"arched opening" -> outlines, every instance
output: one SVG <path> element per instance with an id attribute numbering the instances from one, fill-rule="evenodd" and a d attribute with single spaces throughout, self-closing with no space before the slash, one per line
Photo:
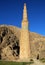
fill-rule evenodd
<path id="1" fill-rule="evenodd" d="M 37 56 L 37 61 L 39 58 L 39 53 Z"/>

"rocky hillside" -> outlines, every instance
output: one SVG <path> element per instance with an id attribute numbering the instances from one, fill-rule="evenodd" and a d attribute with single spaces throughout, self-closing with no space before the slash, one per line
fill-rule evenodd
<path id="1" fill-rule="evenodd" d="M 21 29 L 18 28 L 14 26 L 0 25 L 0 59 L 3 60 L 15 60 L 19 58 L 20 47 L 19 42 Z M 33 32 L 29 32 L 30 40 L 30 45 L 31 53 L 32 57 L 35 53 L 39 53 L 36 51 L 40 50 L 41 49 L 44 50 L 45 46 L 45 37 L 40 35 Z M 33 54 L 33 52 L 34 52 L 34 53 Z M 40 48 L 40 49 L 39 49 L 39 48 Z"/>

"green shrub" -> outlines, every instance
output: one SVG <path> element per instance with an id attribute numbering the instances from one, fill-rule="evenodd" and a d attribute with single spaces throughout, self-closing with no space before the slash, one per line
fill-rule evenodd
<path id="1" fill-rule="evenodd" d="M 45 62 L 45 58 L 43 58 L 39 60 L 42 62 Z"/>

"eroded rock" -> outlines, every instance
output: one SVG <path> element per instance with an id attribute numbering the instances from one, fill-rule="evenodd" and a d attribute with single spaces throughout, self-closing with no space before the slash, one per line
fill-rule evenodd
<path id="1" fill-rule="evenodd" d="M 19 41 L 17 37 L 16 38 L 16 34 L 15 36 L 14 34 L 11 30 L 6 27 L 1 27 L 0 30 L 1 31 L 0 34 L 0 50 L 1 48 L 0 53 L 0 59 L 5 60 L 15 60 L 17 58 L 15 57 L 19 55 Z M 1 53 L 1 51 L 2 51 L 2 52 Z"/>

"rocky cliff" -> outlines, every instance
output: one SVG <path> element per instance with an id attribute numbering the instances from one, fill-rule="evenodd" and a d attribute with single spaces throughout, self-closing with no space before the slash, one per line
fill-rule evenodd
<path id="1" fill-rule="evenodd" d="M 0 59 L 3 60 L 11 60 L 11 61 L 19 59 L 20 46 L 19 42 L 21 29 L 14 26 L 0 25 Z M 40 35 L 33 32 L 29 32 L 30 42 L 30 47 L 31 45 L 30 49 L 31 53 L 31 57 L 34 57 L 32 56 L 37 57 L 38 54 L 40 54 L 40 57 L 45 57 L 45 37 Z M 43 55 L 42 56 L 42 54 L 43 54 Z"/>

